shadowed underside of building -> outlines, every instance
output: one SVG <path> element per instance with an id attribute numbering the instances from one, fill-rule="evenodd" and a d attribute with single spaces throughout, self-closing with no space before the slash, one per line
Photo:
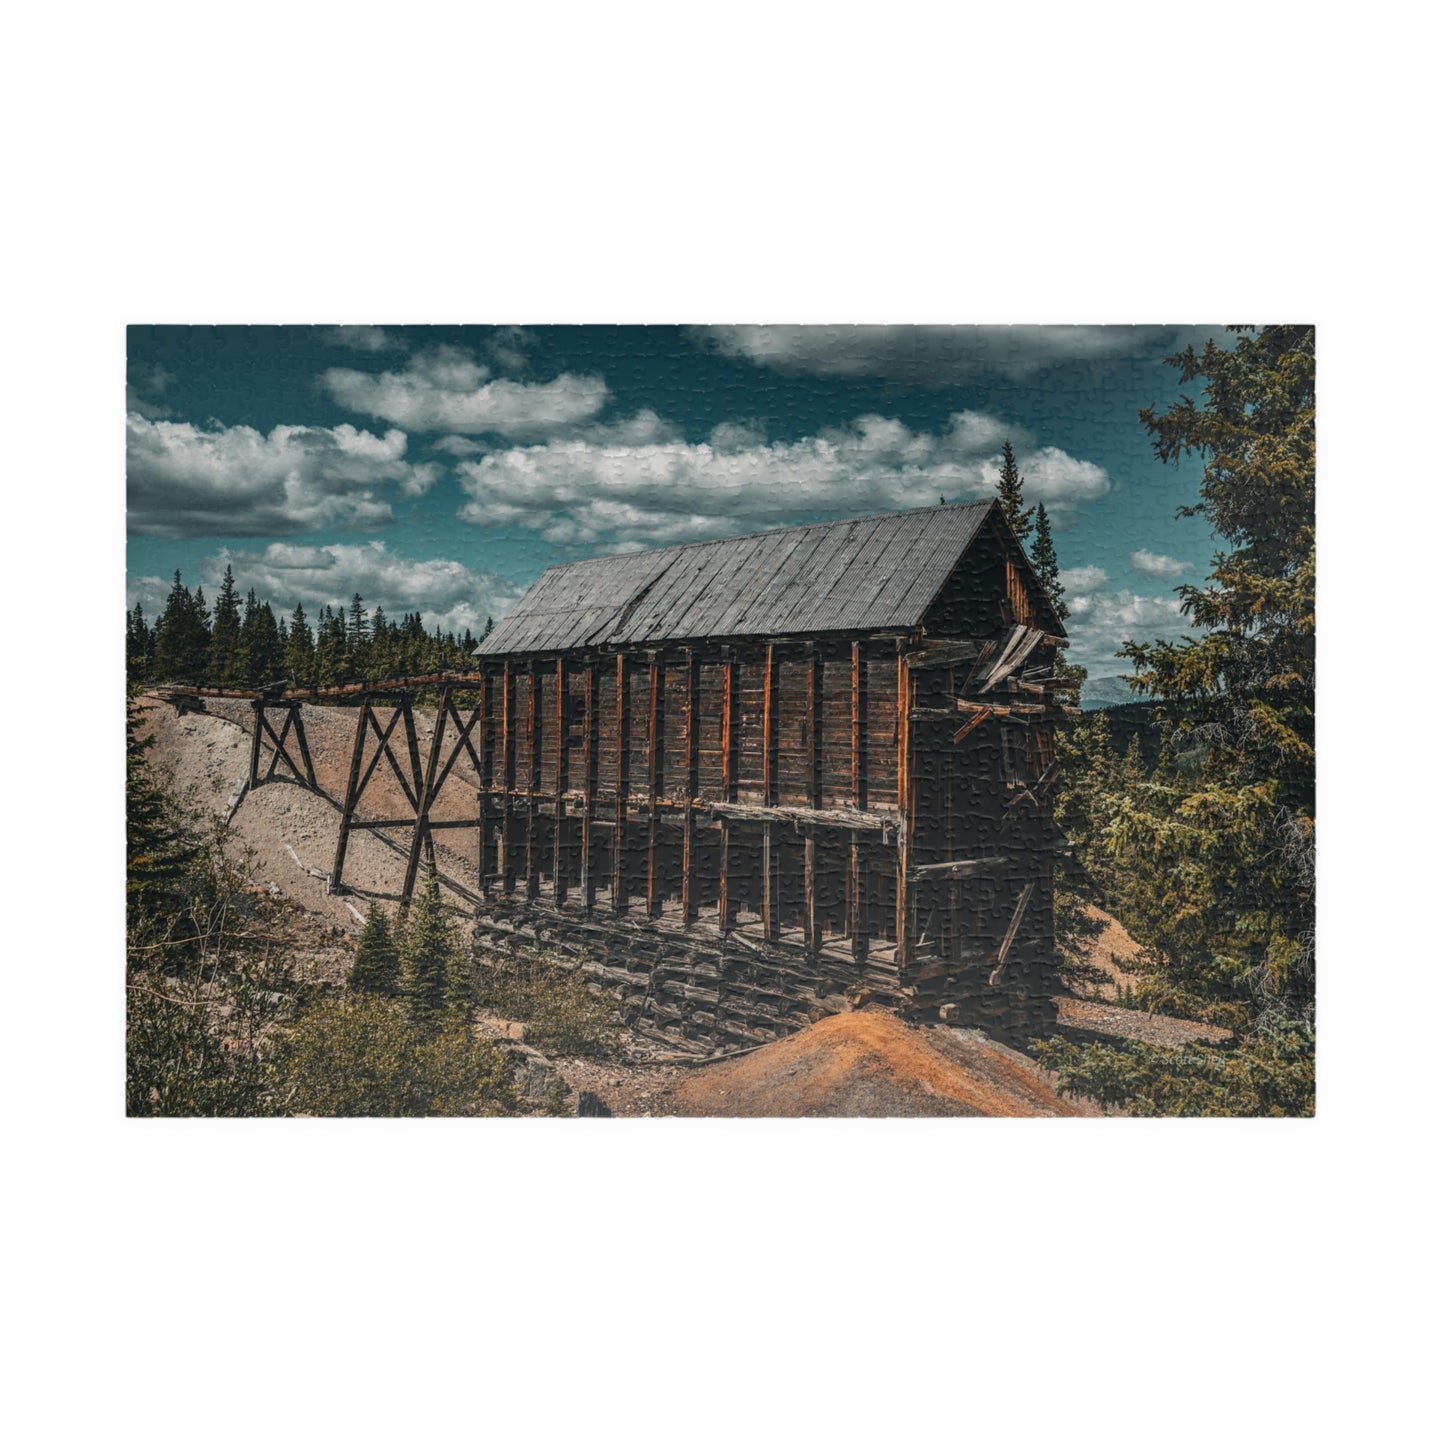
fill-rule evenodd
<path id="1" fill-rule="evenodd" d="M 1053 958 L 1053 859 L 1059 843 L 1050 815 L 1057 656 L 1066 644 L 1059 620 L 996 503 L 981 501 L 577 562 L 548 570 L 480 646 L 481 937 L 486 948 L 543 943 L 617 989 L 644 1025 L 684 1046 L 761 1042 L 864 995 L 904 1009 L 955 1003 L 965 1022 L 1028 1009 Z"/>

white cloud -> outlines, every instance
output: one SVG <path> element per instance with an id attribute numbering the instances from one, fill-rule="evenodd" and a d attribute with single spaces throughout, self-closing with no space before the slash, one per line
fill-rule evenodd
<path id="1" fill-rule="evenodd" d="M 424 626 L 460 634 L 468 627 L 478 637 L 488 615 L 498 620 L 514 603 L 523 589 L 449 559 L 412 560 L 395 556 L 379 541 L 367 544 L 306 547 L 276 543 L 257 553 L 222 550 L 207 563 L 206 592 L 211 598 L 227 563 L 231 564 L 241 593 L 251 587 L 281 615 L 288 615 L 299 602 L 304 607 L 313 626 L 320 606 L 345 607 L 359 591 L 369 612 L 380 604 L 392 619 L 420 610 Z"/>
<path id="2" fill-rule="evenodd" d="M 457 465 L 467 500 L 458 515 L 477 525 L 526 527 L 557 543 L 620 548 L 701 539 L 788 524 L 820 516 L 881 512 L 936 504 L 940 495 L 959 502 L 995 494 L 1004 425 L 982 413 L 962 412 L 940 433 L 916 432 L 895 419 L 874 415 L 860 416 L 851 425 L 797 441 L 769 443 L 741 427 L 721 430 L 707 443 L 689 443 L 678 438 L 642 443 L 576 437 L 495 451 Z M 1110 483 L 1103 468 L 1050 447 L 1020 453 L 1026 497 L 1064 511 L 1107 493 Z"/>
<path id="3" fill-rule="evenodd" d="M 394 337 L 383 328 L 375 325 L 341 325 L 325 329 L 325 340 L 334 345 L 365 352 L 375 353 L 394 348 L 400 344 Z"/>
<path id="4" fill-rule="evenodd" d="M 1107 572 L 1101 567 L 1091 565 L 1082 567 L 1061 570 L 1059 580 L 1068 595 L 1095 592 L 1109 581 Z"/>
<path id="5" fill-rule="evenodd" d="M 1192 564 L 1161 554 L 1157 554 L 1144 549 L 1133 551 L 1130 559 L 1133 567 L 1144 574 L 1155 577 L 1176 577 L 1187 571 L 1192 570 Z"/>
<path id="6" fill-rule="evenodd" d="M 412 430 L 468 434 L 491 433 L 511 438 L 530 438 L 555 434 L 592 420 L 605 404 L 610 393 L 600 377 L 563 374 L 549 382 L 533 383 L 492 377 L 490 369 L 465 351 L 448 345 L 411 356 L 404 370 L 373 373 L 344 368 L 329 368 L 321 378 L 323 387 L 338 404 Z"/>
<path id="7" fill-rule="evenodd" d="M 382 437 L 346 424 L 335 428 L 278 425 L 268 435 L 248 426 L 203 427 L 131 414 L 127 421 L 127 497 L 129 529 L 135 533 L 168 538 L 208 535 L 286 535 L 327 526 L 378 527 L 391 522 L 393 510 L 383 494 L 388 484 L 399 484 L 405 495 L 420 495 L 441 475 L 440 463 L 409 464 L 405 459 L 407 437 L 401 430 L 389 430 Z"/>
<path id="8" fill-rule="evenodd" d="M 1062 362 L 1154 355 L 1160 358 L 1211 333 L 1224 340 L 1224 328 L 1137 326 L 717 326 L 694 329 L 696 338 L 725 354 L 782 370 L 841 376 L 874 376 L 923 385 L 948 385 L 985 371 L 1023 377 Z"/>
<path id="9" fill-rule="evenodd" d="M 1151 642 L 1155 637 L 1178 638 L 1188 629 L 1178 598 L 1140 595 L 1125 588 L 1113 593 L 1098 591 L 1065 598 L 1070 613 L 1066 626 L 1071 643 L 1069 661 L 1086 665 L 1091 673 L 1115 676 L 1124 666 L 1114 654 L 1127 641 Z M 1083 568 L 1076 571 L 1099 573 L 1103 582 L 1102 568 Z"/>

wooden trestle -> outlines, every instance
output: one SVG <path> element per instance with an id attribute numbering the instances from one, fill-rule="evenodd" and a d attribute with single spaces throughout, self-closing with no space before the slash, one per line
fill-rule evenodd
<path id="1" fill-rule="evenodd" d="M 410 831 L 401 901 L 411 903 L 423 858 L 435 864 L 434 834 L 443 829 L 475 829 L 479 841 L 475 893 L 479 946 L 509 948 L 545 937 L 679 1041 L 756 1039 L 859 992 L 907 1008 L 999 992 L 1022 965 L 1052 957 L 1052 856 L 1060 843 L 1049 816 L 1053 721 L 1061 714 L 1038 685 L 981 670 L 1018 643 L 931 642 L 916 634 L 789 640 L 483 658 L 479 670 L 331 689 L 254 694 L 250 786 L 286 779 L 319 792 L 300 707 L 309 700 L 356 707 L 356 718 L 330 886 L 344 893 L 348 841 L 355 829 Z M 366 816 L 368 788 L 389 775 L 406 801 L 406 812 Z M 423 763 L 415 710 L 419 691 L 436 694 L 435 724 Z M 454 777 L 474 790 L 475 809 L 458 818 L 455 785 L 444 817 L 434 816 L 445 785 Z"/>

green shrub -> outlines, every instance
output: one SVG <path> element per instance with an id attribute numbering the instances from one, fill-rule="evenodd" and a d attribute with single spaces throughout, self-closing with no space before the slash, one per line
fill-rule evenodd
<path id="1" fill-rule="evenodd" d="M 1059 1093 L 1091 1098 L 1139 1116 L 1263 1117 L 1312 1116 L 1315 1108 L 1314 1030 L 1296 1021 L 1273 1021 L 1232 1044 L 1191 1043 L 1176 1051 L 1132 1040 L 1114 1045 L 1078 1045 L 1059 1038 L 1033 1042 L 1029 1049 L 1040 1065 L 1059 1074 Z"/>
<path id="2" fill-rule="evenodd" d="M 501 1016 L 527 1024 L 527 1041 L 541 1051 L 576 1056 L 597 1056 L 615 1047 L 620 1033 L 620 1017 L 614 1000 L 593 993 L 583 972 L 541 954 L 509 958 L 505 962 L 479 969 L 476 987 L 479 1003 Z"/>
<path id="3" fill-rule="evenodd" d="M 510 1067 L 503 1053 L 456 1022 L 432 1028 L 411 1023 L 405 1002 L 364 993 L 331 998 L 308 1011 L 276 1040 L 270 1059 L 275 1108 L 290 1114 L 369 1117 L 495 1115 L 515 1113 L 517 1105 Z"/>

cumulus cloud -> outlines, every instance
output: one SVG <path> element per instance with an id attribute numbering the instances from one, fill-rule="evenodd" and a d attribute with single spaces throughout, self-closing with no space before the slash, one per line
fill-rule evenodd
<path id="1" fill-rule="evenodd" d="M 512 606 L 523 591 L 488 572 L 474 570 L 449 558 L 414 560 L 392 555 L 381 541 L 360 545 L 299 546 L 275 542 L 259 552 L 222 550 L 207 563 L 206 590 L 212 596 L 227 563 L 233 567 L 237 586 L 243 592 L 253 587 L 259 597 L 288 614 L 299 602 L 313 623 L 321 606 L 345 607 L 358 591 L 370 611 L 380 604 L 392 618 L 420 610 L 424 626 L 460 634 L 469 627 L 478 637 L 488 616 L 498 619 Z"/>
<path id="2" fill-rule="evenodd" d="M 497 451 L 457 466 L 468 500 L 458 515 L 474 524 L 525 526 L 558 543 L 623 545 L 693 540 L 847 512 L 858 514 L 934 504 L 941 494 L 960 502 L 994 494 L 1004 427 L 995 418 L 962 411 L 942 433 L 915 432 L 897 420 L 874 415 L 799 441 L 769 443 L 743 427 L 720 428 L 706 444 L 672 440 L 630 446 L 580 437 Z M 1104 469 L 1049 446 L 1021 453 L 1027 495 L 1061 511 L 1106 493 L 1110 484 Z"/>
<path id="3" fill-rule="evenodd" d="M 343 325 L 325 328 L 324 339 L 333 345 L 370 353 L 375 353 L 394 348 L 400 344 L 391 334 L 381 327 L 373 325 Z"/>
<path id="4" fill-rule="evenodd" d="M 1166 596 L 1144 596 L 1126 588 L 1113 592 L 1086 592 L 1066 597 L 1069 615 L 1066 625 L 1071 642 L 1069 661 L 1083 664 L 1093 673 L 1113 675 L 1120 671 L 1120 661 L 1114 655 L 1126 641 L 1147 642 L 1157 637 L 1177 638 L 1187 630 L 1187 622 L 1177 598 Z M 1103 582 L 1102 568 L 1084 568 L 1077 571 L 1099 573 Z"/>
<path id="5" fill-rule="evenodd" d="M 199 426 L 132 414 L 127 419 L 128 524 L 131 532 L 172 539 L 206 535 L 287 535 L 329 526 L 375 528 L 392 522 L 392 509 L 384 494 L 389 485 L 398 485 L 404 494 L 415 496 L 427 490 L 441 473 L 440 463 L 407 463 L 405 432 L 393 429 L 381 436 L 347 425 L 335 427 L 277 426 L 268 435 L 248 426 Z"/>
<path id="6" fill-rule="evenodd" d="M 126 394 L 127 413 L 133 412 L 148 419 L 160 419 L 169 417 L 173 414 L 171 408 L 163 404 L 161 399 L 175 376 L 159 364 L 132 366 L 128 368 Z"/>
<path id="7" fill-rule="evenodd" d="M 766 442 L 755 429 L 737 425 L 718 428 L 707 442 L 689 443 L 679 438 L 642 442 L 596 436 L 559 439 L 494 451 L 459 463 L 456 469 L 468 498 L 458 515 L 476 525 L 526 527 L 555 543 L 618 547 L 696 540 L 834 515 L 889 511 L 936 504 L 940 494 L 960 502 L 994 495 L 1005 427 L 995 418 L 963 411 L 940 433 L 914 431 L 896 419 L 866 414 L 848 426 L 792 442 Z M 1048 446 L 1020 452 L 1026 497 L 1062 511 L 1103 495 L 1111 485 L 1103 468 Z"/>
<path id="8" fill-rule="evenodd" d="M 949 385 L 980 373 L 998 373 L 1020 378 L 1064 362 L 1155 355 L 1161 358 L 1191 341 L 1199 345 L 1206 334 L 1224 340 L 1224 327 L 1098 326 L 751 326 L 695 327 L 693 335 L 702 344 L 727 355 L 780 370 L 846 377 L 868 376 L 921 385 Z"/>
<path id="9" fill-rule="evenodd" d="M 341 406 L 416 431 L 468 434 L 490 433 L 511 439 L 550 436 L 594 419 L 610 395 L 601 377 L 563 374 L 548 382 L 535 383 L 493 377 L 490 369 L 465 350 L 451 346 L 441 346 L 412 356 L 403 370 L 374 373 L 345 368 L 329 368 L 321 377 L 323 389 Z"/>
<path id="10" fill-rule="evenodd" d="M 1137 570 L 1149 576 L 1165 578 L 1178 576 L 1187 571 L 1192 570 L 1192 564 L 1161 554 L 1157 554 L 1141 548 L 1131 554 L 1131 565 Z"/>
<path id="11" fill-rule="evenodd" d="M 1094 593 L 1108 582 L 1108 575 L 1104 568 L 1092 565 L 1062 570 L 1058 579 L 1068 597 L 1072 598 L 1076 594 Z"/>

